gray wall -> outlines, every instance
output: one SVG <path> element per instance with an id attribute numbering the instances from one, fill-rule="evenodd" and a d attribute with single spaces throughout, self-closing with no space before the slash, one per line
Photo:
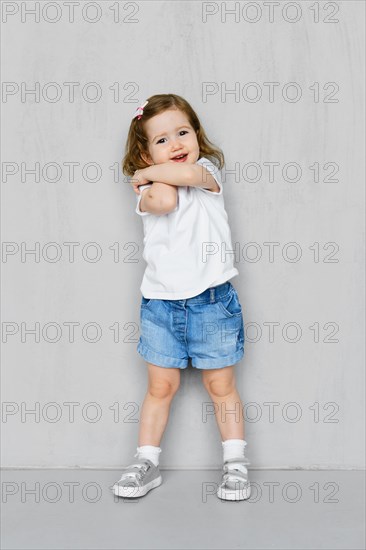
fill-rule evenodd
<path id="1" fill-rule="evenodd" d="M 2 234 L 7 253 L 3 255 L 3 334 L 2 401 L 3 467 L 117 467 L 128 464 L 136 451 L 139 411 L 147 387 L 146 366 L 138 351 L 140 286 L 145 266 L 142 256 L 142 221 L 135 213 L 136 195 L 115 169 L 122 157 L 128 127 L 134 111 L 150 94 L 171 92 L 184 96 L 196 109 L 210 139 L 224 150 L 227 170 L 239 169 L 239 176 L 223 172 L 225 204 L 237 252 L 236 264 L 241 274 L 232 280 L 242 303 L 247 337 L 244 359 L 235 367 L 238 387 L 245 406 L 247 451 L 252 468 L 363 468 L 364 377 L 363 373 L 364 293 L 364 157 L 364 2 L 354 1 L 332 3 L 339 11 L 321 4 L 317 23 L 310 2 L 296 3 L 302 10 L 296 23 L 294 9 L 282 1 L 271 23 L 268 10 L 261 2 L 255 3 L 262 12 L 257 22 L 246 22 L 243 1 L 236 19 L 219 12 L 226 3 L 210 3 L 206 8 L 219 11 L 203 19 L 201 2 L 143 2 L 120 4 L 120 22 L 113 22 L 112 2 L 98 3 L 102 14 L 96 24 L 83 20 L 80 7 L 72 24 L 64 5 L 59 3 L 59 22 L 50 23 L 56 12 L 41 13 L 39 22 L 20 12 L 9 15 L 3 26 L 2 72 L 8 94 L 3 96 L 3 164 L 3 211 Z M 173 403 L 160 462 L 163 467 L 216 467 L 222 459 L 221 440 L 214 417 L 202 415 L 209 400 L 197 370 L 191 368 L 181 373 L 181 387 Z M 74 102 L 69 101 L 66 82 L 77 82 Z M 31 90 L 40 85 L 40 96 L 22 95 L 22 84 Z M 23 164 L 29 170 L 39 163 L 41 175 L 21 174 Z M 69 175 L 66 163 L 77 162 L 74 180 Z M 102 94 L 94 103 L 95 91 L 88 83 L 96 83 Z M 69 257 L 69 242 L 76 243 L 74 262 Z M 39 249 L 38 256 L 22 253 L 22 248 Z M 94 261 L 96 249 L 89 243 L 96 243 L 102 257 Z M 73 341 L 67 328 L 77 322 Z M 76 403 L 73 422 L 69 416 L 71 402 Z M 277 83 L 271 101 L 268 83 Z M 56 88 L 46 85 L 56 83 L 61 96 L 54 102 Z M 277 163 L 272 179 L 268 163 Z M 39 337 L 25 332 L 36 327 Z M 59 173 L 51 167 L 47 163 L 58 163 Z M 272 259 L 269 243 L 275 243 Z M 24 413 L 38 408 L 36 415 Z M 96 17 L 92 9 L 85 15 Z M 23 2 L 30 9 L 35 3 Z"/>

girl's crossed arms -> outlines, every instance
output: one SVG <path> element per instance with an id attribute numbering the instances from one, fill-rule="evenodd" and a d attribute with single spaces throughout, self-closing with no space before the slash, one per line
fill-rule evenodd
<path id="1" fill-rule="evenodd" d="M 157 215 L 168 213 L 175 209 L 177 202 L 177 186 L 190 186 L 201 187 L 218 193 L 219 188 L 217 183 L 213 176 L 202 165 L 196 164 L 178 164 L 173 161 L 169 161 L 161 164 L 157 164 L 138 170 L 136 170 L 131 180 L 135 193 L 140 194 L 139 186 L 152 183 L 151 187 L 143 190 L 140 205 L 141 211 L 147 211 Z"/>

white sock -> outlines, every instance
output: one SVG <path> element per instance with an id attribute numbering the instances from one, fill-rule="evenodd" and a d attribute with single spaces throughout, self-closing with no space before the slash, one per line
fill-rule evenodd
<path id="1" fill-rule="evenodd" d="M 223 461 L 225 462 L 226 460 L 235 458 L 242 459 L 245 457 L 245 447 L 248 443 L 242 439 L 229 439 L 222 442 L 223 450 Z"/>
<path id="2" fill-rule="evenodd" d="M 147 445 L 143 445 L 145 446 L 137 447 L 137 452 L 135 455 L 138 459 L 145 458 L 149 459 L 152 463 L 153 462 L 155 466 L 159 466 L 159 455 L 161 452 L 161 448 L 156 446 Z"/>

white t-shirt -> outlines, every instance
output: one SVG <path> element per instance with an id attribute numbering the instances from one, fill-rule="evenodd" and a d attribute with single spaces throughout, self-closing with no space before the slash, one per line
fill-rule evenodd
<path id="1" fill-rule="evenodd" d="M 210 287 L 220 285 L 240 273 L 234 266 L 234 253 L 231 240 L 231 233 L 224 205 L 223 188 L 219 169 L 208 158 L 202 157 L 197 162 L 205 167 L 217 181 L 220 191 L 216 193 L 204 188 L 192 186 L 177 186 L 177 207 L 171 212 L 164 215 L 155 215 L 148 212 L 141 212 L 139 208 L 142 194 L 137 195 L 136 213 L 143 217 L 144 235 L 144 243 L 143 258 L 147 264 L 140 289 L 142 294 L 146 298 L 173 300 L 184 299 L 198 295 Z M 139 186 L 141 192 L 153 184 L 152 183 Z"/>

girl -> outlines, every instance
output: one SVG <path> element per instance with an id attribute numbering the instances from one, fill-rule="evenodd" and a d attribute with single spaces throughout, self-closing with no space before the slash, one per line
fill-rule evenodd
<path id="1" fill-rule="evenodd" d="M 250 464 L 245 455 L 244 424 L 242 416 L 242 405 L 235 383 L 234 366 L 244 355 L 244 331 L 242 309 L 237 292 L 229 280 L 239 273 L 233 264 L 231 234 L 224 205 L 223 188 L 219 170 L 224 164 L 224 154 L 209 141 L 197 115 L 187 101 L 174 94 L 153 95 L 135 112 L 130 125 L 122 167 L 125 175 L 133 176 L 131 182 L 137 195 L 136 213 L 142 217 L 144 228 L 144 246 L 143 257 L 147 264 L 140 289 L 142 294 L 140 313 L 141 333 L 137 349 L 147 363 L 148 387 L 141 411 L 137 460 L 128 467 L 113 489 L 116 495 L 126 497 L 140 497 L 163 482 L 159 469 L 160 444 L 168 419 L 171 402 L 179 387 L 181 369 L 186 369 L 190 357 L 194 368 L 202 369 L 202 382 L 214 404 L 217 424 L 221 435 L 223 450 L 223 471 L 217 494 L 218 498 L 229 500 L 245 500 L 251 495 L 246 464 Z"/>

